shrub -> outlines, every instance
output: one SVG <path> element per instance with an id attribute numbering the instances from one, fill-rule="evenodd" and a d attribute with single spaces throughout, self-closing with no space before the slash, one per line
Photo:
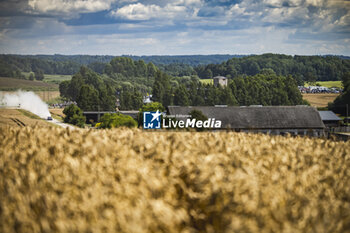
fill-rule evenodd
<path id="1" fill-rule="evenodd" d="M 77 126 L 83 128 L 85 124 L 86 118 L 83 114 L 82 110 L 77 106 L 73 104 L 71 104 L 64 109 L 63 112 L 66 116 L 65 115 L 64 121 L 65 123 L 69 123 Z"/>
<path id="2" fill-rule="evenodd" d="M 153 103 L 148 103 L 142 106 L 142 109 L 141 107 L 140 112 L 156 112 L 158 109 L 160 112 L 164 112 L 165 110 L 165 108 L 161 103 L 157 102 L 151 102 Z"/>
<path id="3" fill-rule="evenodd" d="M 99 126 L 102 128 L 112 128 L 125 127 L 132 128 L 137 127 L 137 123 L 131 116 L 125 115 L 118 113 L 119 114 L 113 113 L 114 114 L 106 113 L 101 117 Z"/>

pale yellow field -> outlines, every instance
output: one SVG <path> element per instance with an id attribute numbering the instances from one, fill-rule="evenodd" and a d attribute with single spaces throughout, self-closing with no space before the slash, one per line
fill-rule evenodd
<path id="1" fill-rule="evenodd" d="M 328 232 L 337 233 L 350 232 L 350 142 L 337 142 L 320 139 L 298 138 L 227 132 L 149 132 L 136 129 L 91 130 L 83 129 L 70 130 L 58 128 L 16 128 L 2 127 L 0 131 L 0 232 L 190 232 Z"/>
<path id="2" fill-rule="evenodd" d="M 333 102 L 335 99 L 339 94 L 329 93 L 321 93 L 319 94 L 302 94 L 303 98 L 304 99 L 308 101 L 311 105 L 311 106 L 320 107 L 327 107 L 329 102 Z"/>
<path id="3" fill-rule="evenodd" d="M 64 109 L 62 108 L 57 108 L 53 109 L 49 109 L 50 113 L 53 115 L 57 116 L 61 118 L 64 118 L 65 116 L 65 114 L 63 112 Z"/>
<path id="4" fill-rule="evenodd" d="M 38 91 L 36 92 L 35 92 L 42 100 L 46 102 L 47 101 L 54 99 L 60 96 L 60 92 L 58 91 Z"/>
<path id="5" fill-rule="evenodd" d="M 200 81 L 204 84 L 213 84 L 213 79 L 200 79 Z"/>
<path id="6" fill-rule="evenodd" d="M 38 126 L 42 127 L 45 126 L 49 126 L 49 125 L 45 120 L 39 119 L 34 119 L 24 115 L 22 112 L 25 112 L 25 110 L 11 109 L 0 108 L 0 127 L 3 126 L 23 127 L 26 126 Z"/>

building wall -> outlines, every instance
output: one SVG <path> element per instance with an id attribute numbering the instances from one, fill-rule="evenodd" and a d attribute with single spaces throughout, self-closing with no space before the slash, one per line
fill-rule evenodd
<path id="1" fill-rule="evenodd" d="M 228 80 L 223 78 L 214 78 L 214 86 L 218 86 L 219 85 L 223 86 L 227 86 L 228 82 Z"/>
<path id="2" fill-rule="evenodd" d="M 340 126 L 340 121 L 328 121 L 324 120 L 323 122 L 326 127 L 336 127 Z"/>

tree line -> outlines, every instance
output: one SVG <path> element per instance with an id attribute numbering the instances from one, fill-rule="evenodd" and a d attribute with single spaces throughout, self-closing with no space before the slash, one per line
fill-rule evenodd
<path id="1" fill-rule="evenodd" d="M 78 72 L 81 66 L 86 66 L 98 73 L 102 74 L 108 72 L 110 61 L 117 57 L 116 56 L 82 55 L 61 55 L 57 54 L 53 55 L 4 55 L 0 55 L 0 76 L 6 77 L 25 78 L 20 72 L 36 72 L 40 71 L 46 74 L 51 74 L 72 75 Z M 170 65 L 170 69 L 164 69 L 164 71 L 169 70 L 173 74 L 179 70 L 193 69 L 192 67 L 199 65 L 215 63 L 220 63 L 232 57 L 241 57 L 241 55 L 199 55 L 177 56 L 133 56 L 123 55 L 122 58 L 129 58 L 135 61 L 139 61 L 156 64 L 162 66 Z M 179 66 L 175 67 L 171 64 L 180 64 Z M 187 67 L 181 67 L 181 64 L 185 64 Z"/>
<path id="2" fill-rule="evenodd" d="M 294 105 L 307 104 L 302 98 L 296 82 L 292 76 L 280 76 L 272 71 L 268 72 L 265 71 L 253 76 L 242 76 L 231 79 L 227 87 L 216 86 L 209 84 L 204 84 L 200 82 L 198 78 L 194 77 L 182 83 L 171 82 L 172 78 L 167 74 L 160 72 L 156 73 L 152 94 L 153 101 L 161 102 L 165 106 L 173 105 L 186 106 L 202 106 L 225 105 L 238 105 L 242 106 L 255 105 Z"/>
<path id="3" fill-rule="evenodd" d="M 81 67 L 79 72 L 74 75 L 70 81 L 63 81 L 59 86 L 61 96 L 77 102 L 79 107 L 85 111 L 98 110 L 115 110 L 117 104 L 120 110 L 139 109 L 143 103 L 143 97 L 148 94 L 152 94 L 152 100 L 162 103 L 164 106 L 175 105 L 179 105 L 183 106 L 190 105 L 196 106 L 203 105 L 266 105 L 291 105 L 304 104 L 301 95 L 297 87 L 297 83 L 292 76 L 284 76 L 278 75 L 272 70 L 263 70 L 258 74 L 251 76 L 241 76 L 230 79 L 228 87 L 218 87 L 203 84 L 196 75 L 180 77 L 174 77 L 167 74 L 159 69 L 152 63 L 145 63 L 143 60 L 135 61 L 130 58 L 122 57 L 111 59 L 104 74 L 99 74 L 86 67 Z"/>
<path id="4" fill-rule="evenodd" d="M 105 67 L 103 74 L 99 74 L 85 66 L 81 67 L 79 72 L 74 75 L 71 80 L 61 82 L 59 88 L 61 96 L 70 100 L 76 101 L 79 107 L 85 111 L 102 110 L 114 111 L 116 108 L 116 104 L 118 104 L 120 110 L 139 109 L 143 103 L 143 96 L 147 95 L 147 93 L 151 93 L 155 74 L 160 71 L 158 69 L 154 64 L 150 63 L 146 64 L 143 60 L 135 61 L 130 58 L 122 57 L 113 58 Z M 115 102 L 117 98 L 119 102 Z"/>
<path id="5" fill-rule="evenodd" d="M 348 114 L 350 114 L 350 72 L 346 72 L 342 77 L 342 83 L 344 88 L 342 93 L 334 100 L 334 102 L 328 104 L 328 109 L 329 109 L 344 116 L 345 116 Z"/>
<path id="6" fill-rule="evenodd" d="M 350 71 L 350 58 L 342 56 L 291 56 L 280 54 L 264 54 L 262 55 L 241 56 L 237 55 L 200 55 L 178 56 L 124 56 L 120 57 L 106 56 L 72 55 L 73 56 L 57 55 L 0 55 L 0 76 L 10 77 L 25 78 L 20 72 L 42 72 L 46 74 L 59 74 L 72 75 L 78 72 L 82 65 L 86 66 L 97 73 L 110 75 L 113 73 L 123 74 L 122 78 L 139 77 L 146 77 L 144 64 L 151 64 L 171 76 L 186 76 L 197 75 L 201 78 L 211 78 L 220 75 L 232 78 L 242 75 L 252 76 L 257 74 L 266 69 L 272 69 L 276 74 L 286 76 L 291 74 L 300 86 L 305 81 L 316 81 L 341 80 L 342 75 Z M 117 64 L 123 66 L 123 70 L 119 71 L 119 67 L 111 63 L 117 61 Z"/>
<path id="7" fill-rule="evenodd" d="M 102 79 L 98 74 L 83 66 L 78 73 L 74 75 L 70 81 L 65 81 L 61 82 L 59 86 L 60 94 L 63 97 L 73 101 L 76 101 L 78 106 L 85 111 L 93 111 L 97 110 L 114 111 L 115 109 L 115 88 L 109 84 L 107 80 Z"/>
<path id="8" fill-rule="evenodd" d="M 221 75 L 229 78 L 233 78 L 242 75 L 248 75 L 250 76 L 255 75 L 266 69 L 271 69 L 278 75 L 282 75 L 284 76 L 291 75 L 295 78 L 299 85 L 302 85 L 304 81 L 320 81 L 341 80 L 341 78 L 345 73 L 350 71 L 350 59 L 344 59 L 334 56 L 292 56 L 276 54 L 264 54 L 262 55 L 258 55 L 239 58 L 232 58 L 220 64 L 211 64 L 203 66 L 199 66 L 195 67 L 195 71 L 200 78 L 210 78 Z"/>
<path id="9" fill-rule="evenodd" d="M 57 74 L 68 75 L 73 74 L 79 71 L 81 64 L 70 60 L 64 61 L 56 61 L 48 59 L 39 58 L 35 56 L 11 55 L 0 55 L 0 76 L 19 78 L 26 78 L 20 72 L 41 72 L 45 74 Z"/>

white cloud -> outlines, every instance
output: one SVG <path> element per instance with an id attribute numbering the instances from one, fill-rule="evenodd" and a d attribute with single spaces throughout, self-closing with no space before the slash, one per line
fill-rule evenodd
<path id="1" fill-rule="evenodd" d="M 204 54 L 257 54 L 270 52 L 275 53 L 298 54 L 303 55 L 319 53 L 328 54 L 350 54 L 350 44 L 345 40 L 333 40 L 325 41 L 316 39 L 312 40 L 294 39 L 289 42 L 289 36 L 297 31 L 294 30 L 274 28 L 274 26 L 268 27 L 261 27 L 257 26 L 249 29 L 237 30 L 211 30 L 211 31 L 196 29 L 189 30 L 181 32 L 144 32 L 136 34 L 131 33 L 100 35 L 64 34 L 41 38 L 40 41 L 36 38 L 8 38 L 0 41 L 0 53 L 8 52 L 12 53 L 33 54 L 52 54 L 56 53 L 67 54 L 81 54 L 120 55 L 124 54 L 145 55 L 155 55 Z"/>
<path id="2" fill-rule="evenodd" d="M 17 53 L 110 54 L 114 55 L 127 54 L 193 54 L 228 53 L 262 53 L 269 52 L 295 54 L 315 54 L 316 48 L 318 53 L 350 54 L 349 34 L 350 22 L 350 2 L 343 0 L 287 0 L 283 1 L 271 0 L 242 0 L 230 5 L 233 0 L 210 1 L 198 0 L 88 0 L 29 0 L 28 4 L 20 9 L 30 9 L 29 13 L 51 15 L 55 17 L 44 17 L 10 16 L 0 18 L 0 52 Z M 107 24 L 89 23 L 95 18 L 82 17 L 80 25 L 67 23 L 66 17 L 75 16 L 84 13 L 98 12 L 102 10 L 108 10 L 112 16 L 118 19 L 106 18 Z"/>
<path id="3" fill-rule="evenodd" d="M 141 3 L 131 4 L 124 6 L 123 7 L 111 12 L 111 15 L 117 18 L 122 18 L 130 20 L 138 20 L 161 19 L 167 19 L 178 18 L 182 20 L 192 16 L 188 9 L 192 9 L 192 7 L 201 2 L 198 0 L 181 0 L 170 3 L 169 3 L 162 7 L 158 5 L 153 4 L 145 5 Z"/>
<path id="4" fill-rule="evenodd" d="M 117 17 L 125 18 L 131 20 L 147 20 L 156 16 L 161 10 L 160 6 L 154 5 L 147 5 L 147 6 L 140 3 L 136 3 L 138 4 L 131 4 L 111 12 L 111 15 Z"/>
<path id="5" fill-rule="evenodd" d="M 183 5 L 187 6 L 192 5 L 202 5 L 202 1 L 200 0 L 179 0 L 175 1 L 171 4 L 178 5 Z"/>
<path id="6" fill-rule="evenodd" d="M 120 0 L 117 2 L 122 3 L 131 3 L 139 1 L 137 0 Z"/>
<path id="7" fill-rule="evenodd" d="M 292 22 L 301 24 L 304 21 L 310 19 L 307 8 L 297 7 L 299 8 L 294 7 L 296 8 L 274 8 L 269 10 L 266 14 L 263 19 L 264 22 L 277 23 L 290 23 Z"/>
<path id="8" fill-rule="evenodd" d="M 278 0 L 264 0 L 264 3 L 271 6 L 278 7 L 282 6 L 282 1 Z"/>
<path id="9" fill-rule="evenodd" d="M 32 12 L 37 13 L 79 13 L 96 12 L 110 9 L 113 0 L 72 0 L 74 1 L 66 0 L 28 0 L 28 4 Z"/>
<path id="10" fill-rule="evenodd" d="M 348 14 L 349 15 L 345 15 L 340 18 L 340 19 L 335 22 L 336 25 L 343 26 L 349 26 L 350 24 L 350 15 Z"/>
<path id="11" fill-rule="evenodd" d="M 319 6 L 323 5 L 324 2 L 325 4 L 325 0 L 306 0 L 306 4 L 314 5 L 315 6 Z"/>
<path id="12" fill-rule="evenodd" d="M 236 4 L 232 6 L 229 11 L 230 13 L 230 15 L 234 16 L 232 17 L 238 16 L 244 13 L 245 12 L 245 8 L 241 7 L 237 4 Z"/>

